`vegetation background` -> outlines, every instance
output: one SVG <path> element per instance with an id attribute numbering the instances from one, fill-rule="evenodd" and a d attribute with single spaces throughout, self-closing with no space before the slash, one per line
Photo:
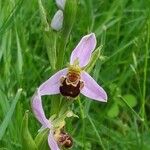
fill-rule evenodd
<path id="1" fill-rule="evenodd" d="M 74 139 L 74 145 L 73 150 L 146 150 L 150 150 L 150 77 L 149 79 L 150 71 L 149 65 L 150 59 L 150 0 L 78 0 L 77 11 L 77 16 L 67 46 L 65 57 L 65 62 L 69 62 L 69 56 L 71 52 L 83 35 L 93 32 L 97 35 L 97 47 L 103 45 L 100 57 L 90 74 L 104 87 L 108 94 L 108 103 L 102 103 L 93 101 L 81 96 L 81 103 L 75 100 L 74 107 L 75 114 L 79 115 L 80 119 L 73 118 L 67 122 L 67 129 Z M 0 150 L 18 150 L 22 149 L 21 138 L 21 124 L 25 111 L 29 109 L 29 129 L 33 137 L 35 137 L 40 126 L 38 122 L 35 118 L 32 113 L 30 102 L 32 96 L 39 85 L 53 74 L 49 60 L 47 55 L 46 46 L 43 41 L 43 30 L 41 26 L 41 22 L 38 3 L 37 0 L 0 0 Z M 57 9 L 54 0 L 42 0 L 43 4 L 46 10 L 48 21 L 52 18 Z M 49 96 L 44 99 L 46 113 L 50 112 L 51 108 L 50 102 L 53 97 Z"/>

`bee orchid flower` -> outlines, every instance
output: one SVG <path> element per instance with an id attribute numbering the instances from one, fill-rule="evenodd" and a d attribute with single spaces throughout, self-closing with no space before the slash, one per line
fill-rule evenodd
<path id="1" fill-rule="evenodd" d="M 94 32 L 83 37 L 76 47 L 72 52 L 70 59 L 70 64 L 68 68 L 65 68 L 55 73 L 55 74 L 42 84 L 40 86 L 38 89 L 39 93 L 39 96 L 48 95 L 60 94 L 66 97 L 74 98 L 78 96 L 80 93 L 89 98 L 95 100 L 105 102 L 107 101 L 107 95 L 103 88 L 100 86 L 98 84 L 84 69 L 87 64 L 89 63 L 92 53 L 94 50 L 96 46 L 96 38 Z"/>
<path id="2" fill-rule="evenodd" d="M 72 138 L 65 132 L 64 132 L 63 128 L 64 124 L 59 127 L 55 127 L 55 126 L 52 121 L 47 119 L 45 115 L 44 110 L 42 106 L 41 95 L 40 97 L 39 92 L 37 89 L 37 91 L 33 97 L 32 104 L 32 109 L 34 113 L 35 116 L 40 123 L 41 123 L 42 127 L 41 129 L 43 130 L 44 129 L 49 129 L 48 140 L 48 144 L 51 150 L 60 150 L 59 146 L 60 147 L 63 147 L 68 148 L 72 147 L 73 143 Z"/>
<path id="3" fill-rule="evenodd" d="M 68 68 L 65 68 L 57 72 L 40 86 L 35 94 L 32 99 L 32 108 L 36 118 L 41 123 L 43 128 L 47 128 L 51 131 L 49 131 L 48 139 L 48 143 L 51 149 L 52 150 L 59 150 L 59 146 L 57 145 L 62 145 L 68 147 L 72 146 L 72 141 L 68 134 L 55 129 L 51 121 L 46 118 L 42 105 L 42 101 L 41 97 L 45 95 L 49 95 L 60 94 L 66 97 L 73 98 L 77 97 L 80 93 L 91 99 L 93 99 L 99 101 L 106 102 L 107 100 L 107 95 L 103 88 L 97 84 L 97 82 L 84 70 L 85 66 L 89 63 L 92 53 L 94 50 L 96 46 L 96 38 L 94 32 L 83 37 L 79 43 L 73 51 L 70 58 L 70 64 Z M 65 142 L 63 141 L 65 138 Z"/>

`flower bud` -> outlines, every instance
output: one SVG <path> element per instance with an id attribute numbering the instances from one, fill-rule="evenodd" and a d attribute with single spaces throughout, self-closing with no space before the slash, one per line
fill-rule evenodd
<path id="1" fill-rule="evenodd" d="M 65 5 L 66 1 L 67 0 L 56 0 L 56 3 L 59 8 L 63 10 L 64 10 Z"/>
<path id="2" fill-rule="evenodd" d="M 62 28 L 63 24 L 63 14 L 62 10 L 58 10 L 55 14 L 51 22 L 51 28 L 57 31 L 58 31 Z"/>

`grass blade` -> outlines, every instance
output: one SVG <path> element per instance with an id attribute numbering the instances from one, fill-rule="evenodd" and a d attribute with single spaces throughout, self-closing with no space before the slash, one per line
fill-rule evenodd
<path id="1" fill-rule="evenodd" d="M 14 100 L 11 105 L 9 110 L 4 119 L 0 127 L 0 141 L 2 139 L 3 135 L 4 135 L 7 128 L 11 120 L 13 114 L 15 110 L 16 105 L 18 101 L 22 91 L 22 89 L 19 89 Z"/>

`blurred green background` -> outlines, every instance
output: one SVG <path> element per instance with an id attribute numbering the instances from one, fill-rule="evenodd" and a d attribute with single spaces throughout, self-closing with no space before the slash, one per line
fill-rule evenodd
<path id="1" fill-rule="evenodd" d="M 70 53 L 82 37 L 88 33 L 93 32 L 97 35 L 97 47 L 103 45 L 100 57 L 90 74 L 101 84 L 108 94 L 108 103 L 102 103 L 93 101 L 81 96 L 81 103 L 75 100 L 73 107 L 74 112 L 81 118 L 74 118 L 67 120 L 67 131 L 73 136 L 74 142 L 73 150 L 149 150 L 150 148 L 150 83 L 150 70 L 149 66 L 150 58 L 149 54 L 150 50 L 150 0 L 78 0 L 77 9 L 77 17 L 70 35 L 66 50 L 64 67 L 69 61 Z M 30 100 L 36 89 L 42 82 L 46 80 L 54 73 L 51 68 L 43 38 L 43 29 L 41 25 L 41 21 L 38 4 L 37 0 L 0 0 L 0 150 L 18 150 L 22 149 L 21 138 L 21 124 L 25 111 L 29 109 L 29 129 L 34 139 L 40 126 L 40 125 L 33 115 L 31 109 Z M 56 5 L 54 0 L 43 0 L 42 2 L 47 14 L 47 20 L 50 21 L 57 9 Z M 43 99 L 46 111 L 48 115 L 51 109 L 50 101 L 54 97 L 50 96 Z"/>

